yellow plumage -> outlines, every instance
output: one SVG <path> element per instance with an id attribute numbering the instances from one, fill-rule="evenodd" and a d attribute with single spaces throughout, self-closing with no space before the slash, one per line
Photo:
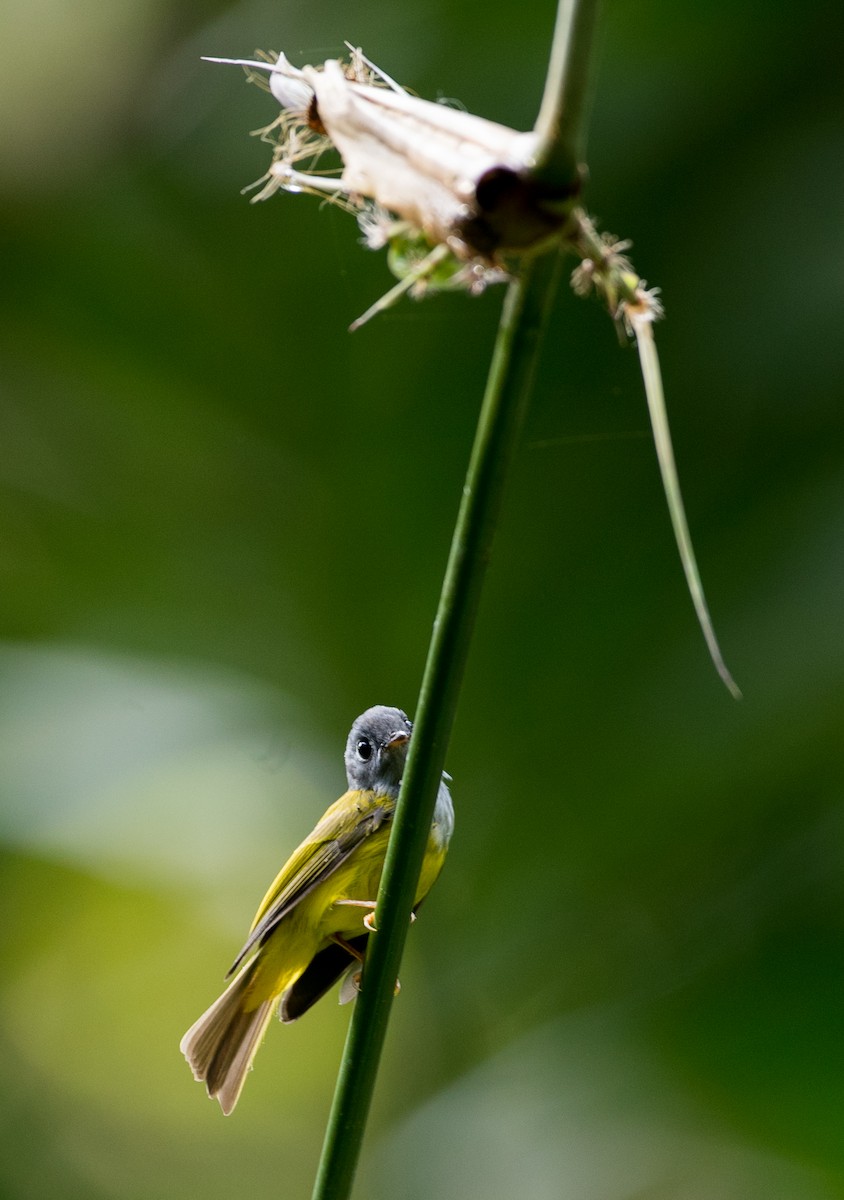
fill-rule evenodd
<path id="1" fill-rule="evenodd" d="M 238 971 L 228 988 L 185 1034 L 180 1046 L 197 1079 L 205 1082 L 209 1095 L 218 1099 L 224 1114 L 233 1111 L 255 1053 L 280 999 L 282 1020 L 295 1020 L 362 956 L 369 930 L 364 922 L 376 898 L 411 727 L 401 710 L 378 707 L 368 710 L 354 724 L 347 743 L 346 764 L 350 789 L 328 809 L 319 823 L 285 863 L 258 908 L 247 939 L 229 974 Z M 453 813 L 448 789 L 442 783 L 414 904 L 422 901 L 441 871 L 453 825 Z"/>

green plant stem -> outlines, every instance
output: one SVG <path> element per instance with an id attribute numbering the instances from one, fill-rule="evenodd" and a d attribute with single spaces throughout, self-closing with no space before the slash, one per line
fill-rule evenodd
<path id="1" fill-rule="evenodd" d="M 578 254 L 592 266 L 593 272 L 584 278 L 597 289 L 620 328 L 632 334 L 636 340 L 659 468 L 673 531 L 686 581 L 697 618 L 713 663 L 720 677 L 734 699 L 742 699 L 742 694 L 724 660 L 716 635 L 706 599 L 686 516 L 674 455 L 657 349 L 653 333 L 653 323 L 662 311 L 654 292 L 649 292 L 622 251 L 626 246 L 600 237 L 586 212 L 577 208 L 573 214 L 571 244 Z"/>
<path id="2" fill-rule="evenodd" d="M 540 137 L 540 146 L 532 176 L 552 186 L 565 188 L 580 184 L 581 165 L 585 151 L 586 113 L 591 52 L 597 17 L 598 0 L 559 0 L 558 10 L 543 96 L 535 128 Z"/>
<path id="3" fill-rule="evenodd" d="M 370 937 L 362 982 L 348 1034 L 313 1197 L 317 1200 L 344 1200 L 350 1193 L 384 1040 L 396 980 L 456 707 L 486 566 L 489 561 L 505 479 L 532 386 L 541 336 L 558 278 L 560 257 L 556 255 L 537 261 L 508 287 L 419 697 L 407 765 L 390 840 L 376 911 L 377 932 Z"/>
<path id="4" fill-rule="evenodd" d="M 723 658 L 710 615 L 690 534 L 678 477 L 663 390 L 659 360 L 653 335 L 652 321 L 633 322 L 660 472 L 672 526 L 683 570 L 696 615 L 712 661 L 720 677 L 734 699 L 741 700 L 742 694 Z"/>
<path id="5" fill-rule="evenodd" d="M 522 274 L 508 286 L 419 696 L 407 765 L 396 810 L 376 907 L 376 932 L 370 936 L 360 992 L 350 1024 L 313 1193 L 313 1200 L 346 1200 L 350 1195 L 372 1098 L 404 944 L 456 708 L 486 567 L 490 557 L 505 481 L 533 383 L 541 339 L 559 276 L 561 256 L 557 254 L 524 263 Z M 586 73 L 597 0 L 559 0 L 551 63 L 537 128 L 541 136 L 536 160 L 549 182 L 561 179 L 574 190 L 578 181 Z"/>

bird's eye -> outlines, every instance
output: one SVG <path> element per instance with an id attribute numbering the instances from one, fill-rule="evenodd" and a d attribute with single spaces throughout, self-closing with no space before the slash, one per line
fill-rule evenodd
<path id="1" fill-rule="evenodd" d="M 358 757 L 363 761 L 368 761 L 372 755 L 372 744 L 368 739 L 362 738 L 357 743 L 356 749 Z"/>

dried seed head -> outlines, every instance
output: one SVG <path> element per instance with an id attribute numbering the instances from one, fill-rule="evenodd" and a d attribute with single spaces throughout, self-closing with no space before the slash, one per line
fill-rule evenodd
<path id="1" fill-rule="evenodd" d="M 347 62 L 329 60 L 319 67 L 294 68 L 283 54 L 264 56 L 264 61 L 218 60 L 241 63 L 274 97 L 282 108 L 275 122 L 260 134 L 274 145 L 273 162 L 254 199 L 264 199 L 277 190 L 315 194 L 357 215 L 365 244 L 373 249 L 387 248 L 389 265 L 400 282 L 355 325 L 403 295 L 458 289 L 474 294 L 509 277 L 501 255 L 534 251 L 545 242 L 563 235 L 574 197 L 555 193 L 529 176 L 537 148 L 536 133 L 523 133 L 459 110 L 411 96 L 353 46 Z M 333 151 L 326 166 L 319 165 L 323 153 Z"/>

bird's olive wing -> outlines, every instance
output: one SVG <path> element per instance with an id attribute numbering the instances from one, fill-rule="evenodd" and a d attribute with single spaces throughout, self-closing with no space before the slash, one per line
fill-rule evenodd
<path id="1" fill-rule="evenodd" d="M 392 816 L 395 803 L 391 797 L 354 791 L 347 793 L 331 806 L 308 838 L 301 844 L 282 868 L 258 909 L 248 938 L 228 972 L 229 977 L 257 945 L 261 944 L 282 919 L 314 889 L 332 874 L 360 844 Z"/>

